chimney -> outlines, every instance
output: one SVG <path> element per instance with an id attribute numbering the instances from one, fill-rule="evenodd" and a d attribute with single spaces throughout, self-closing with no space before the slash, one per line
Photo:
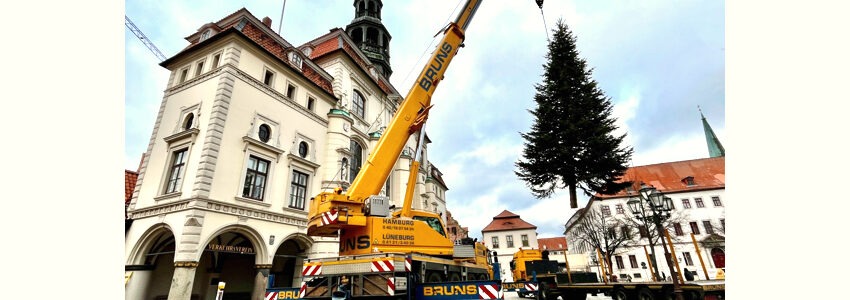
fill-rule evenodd
<path id="1" fill-rule="evenodd" d="M 262 23 L 268 27 L 271 28 L 271 26 L 272 20 L 267 16 L 262 19 Z"/>

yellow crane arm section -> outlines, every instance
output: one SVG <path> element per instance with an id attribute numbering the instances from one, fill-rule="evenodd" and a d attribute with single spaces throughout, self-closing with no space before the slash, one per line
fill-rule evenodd
<path id="1" fill-rule="evenodd" d="M 427 109 L 430 105 L 432 95 L 451 61 L 456 54 L 464 39 L 464 31 L 482 0 L 468 0 L 463 10 L 458 16 L 455 23 L 450 24 L 444 33 L 444 37 L 419 75 L 417 81 L 410 90 L 393 118 L 349 188 L 347 194 L 350 199 L 356 201 L 363 201 L 370 196 L 379 193 L 393 167 L 411 134 L 415 132 L 417 128 L 412 128 L 417 119 L 427 119 Z"/>
<path id="2" fill-rule="evenodd" d="M 339 229 L 349 229 L 343 236 L 349 236 L 373 223 L 364 212 L 365 200 L 379 193 L 410 136 L 421 128 L 427 119 L 432 95 L 450 63 L 463 43 L 465 30 L 482 0 L 467 0 L 462 11 L 458 15 L 454 23 L 449 24 L 444 31 L 444 36 L 408 93 L 352 183 L 344 195 L 339 188 L 333 192 L 324 192 L 311 199 L 307 234 L 311 236 L 336 236 Z M 409 217 L 416 214 L 411 212 L 410 204 L 412 197 L 408 196 L 404 200 L 405 216 Z M 413 173 L 418 170 L 418 164 L 413 164 L 411 171 Z M 411 178 L 415 184 L 415 173 Z M 412 196 L 412 190 L 408 191 Z"/>

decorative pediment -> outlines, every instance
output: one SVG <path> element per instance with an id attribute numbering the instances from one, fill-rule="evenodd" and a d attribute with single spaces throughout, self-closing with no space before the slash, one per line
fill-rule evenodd
<path id="1" fill-rule="evenodd" d="M 700 243 L 708 247 L 721 246 L 725 245 L 725 237 L 718 234 L 711 234 L 701 240 Z"/>

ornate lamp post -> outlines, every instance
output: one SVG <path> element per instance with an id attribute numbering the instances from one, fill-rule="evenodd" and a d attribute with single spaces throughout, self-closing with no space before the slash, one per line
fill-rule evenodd
<path id="1" fill-rule="evenodd" d="M 638 220 L 642 220 L 646 229 L 648 235 L 648 226 L 647 221 L 650 220 L 650 216 L 647 215 L 641 198 L 631 198 L 627 203 L 631 212 L 633 213 Z M 656 260 L 655 247 L 652 237 L 648 237 L 648 241 L 650 248 L 651 267 L 654 269 L 655 276 L 661 276 L 658 265 Z M 642 197 L 640 193 L 638 197 Z"/>
<path id="2" fill-rule="evenodd" d="M 642 185 L 637 198 L 631 198 L 627 203 L 631 212 L 635 215 L 636 218 L 643 221 L 648 230 L 649 221 L 653 223 L 661 240 L 662 246 L 664 250 L 666 262 L 673 280 L 674 294 L 677 300 L 683 300 L 682 291 L 677 280 L 677 275 L 672 263 L 670 254 L 664 242 L 664 233 L 662 227 L 662 222 L 670 217 L 670 212 L 672 209 L 672 199 L 665 196 L 654 187 Z M 651 236 L 648 238 L 652 252 L 652 259 L 655 260 L 655 253 Z M 654 269 L 659 275 L 657 262 L 653 261 Z M 647 213 L 646 207 L 649 207 L 649 216 Z"/>

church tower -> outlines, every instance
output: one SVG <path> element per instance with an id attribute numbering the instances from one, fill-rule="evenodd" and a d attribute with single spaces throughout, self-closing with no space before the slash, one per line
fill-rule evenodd
<path id="1" fill-rule="evenodd" d="M 355 17 L 345 30 L 364 54 L 369 58 L 372 63 L 376 65 L 378 72 L 382 73 L 384 77 L 388 79 L 392 73 L 390 64 L 389 45 L 391 37 L 388 31 L 381 21 L 382 0 L 354 0 L 355 13 Z"/>
<path id="2" fill-rule="evenodd" d="M 725 150 L 717 137 L 708 123 L 701 110 L 699 107 L 701 118 L 704 130 L 707 146 L 709 151 L 710 157 L 720 157 L 725 156 Z"/>

